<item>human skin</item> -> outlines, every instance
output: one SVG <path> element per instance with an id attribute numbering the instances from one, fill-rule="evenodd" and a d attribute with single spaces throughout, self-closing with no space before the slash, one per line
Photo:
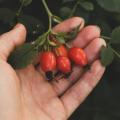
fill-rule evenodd
<path id="1" fill-rule="evenodd" d="M 8 57 L 15 47 L 20 45 L 24 43 L 26 38 L 26 31 L 25 27 L 21 24 L 17 24 L 12 30 L 0 36 L 0 120 L 67 120 L 79 105 L 83 102 L 100 80 L 105 70 L 105 69 L 101 64 L 99 58 L 99 53 L 101 46 L 105 45 L 105 41 L 100 38 L 100 29 L 96 26 L 90 26 L 84 27 L 84 20 L 78 17 L 74 17 L 69 19 L 54 27 L 53 30 L 56 32 L 61 32 L 59 31 L 67 32 L 74 28 L 80 24 L 81 25 L 80 29 L 81 29 L 78 35 L 73 42 L 72 45 L 83 48 L 87 55 L 88 60 L 91 65 L 90 70 L 83 72 L 85 68 L 74 66 L 72 73 L 68 79 L 62 79 L 58 82 L 53 81 L 49 82 L 45 79 L 41 71 L 39 66 L 34 68 L 34 65 L 30 65 L 24 69 L 18 70 L 14 70 L 7 62 Z"/>

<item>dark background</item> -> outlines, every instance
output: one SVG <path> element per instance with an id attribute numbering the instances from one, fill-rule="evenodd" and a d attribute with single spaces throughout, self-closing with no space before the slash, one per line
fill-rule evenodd
<path id="1" fill-rule="evenodd" d="M 119 61 L 116 57 L 115 59 L 111 65 L 107 67 L 107 69 L 101 81 L 91 94 L 88 97 L 84 102 L 76 111 L 71 117 L 70 120 L 120 120 L 120 68 L 120 63 Z M 91 2 L 94 6 L 94 10 L 88 10 L 80 6 L 79 6 L 74 15 L 77 16 L 82 16 L 86 21 L 86 25 L 91 24 L 99 25 L 101 27 L 102 31 L 102 35 L 109 36 L 110 36 L 112 30 L 120 24 L 120 15 L 119 11 L 111 11 L 104 9 L 98 4 L 96 0 L 91 0 Z M 42 5 L 41 0 L 33 0 L 32 4 L 24 8 L 20 18 L 19 21 L 26 25 L 28 31 L 28 35 L 27 40 L 28 42 L 33 40 L 39 35 L 43 33 L 47 28 L 48 21 L 47 16 Z M 21 5 L 20 4 L 19 0 L 0 0 L 0 34 L 1 34 L 11 29 L 11 27 L 14 23 L 13 20 L 15 13 L 19 7 Z M 64 3 L 62 2 L 66 0 L 47 0 L 49 6 L 53 13 L 58 15 L 65 19 L 67 18 L 73 6 L 76 2 L 76 0 L 67 0 L 71 2 Z M 119 52 L 120 48 L 120 44 L 113 45 L 115 46 L 113 47 Z M 111 0 L 109 0 L 110 3 Z M 83 0 L 86 1 L 88 0 Z"/>

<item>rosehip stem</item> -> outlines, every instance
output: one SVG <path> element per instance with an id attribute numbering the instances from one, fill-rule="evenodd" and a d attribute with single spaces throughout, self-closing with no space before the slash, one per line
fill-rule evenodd
<path id="1" fill-rule="evenodd" d="M 68 16 L 71 17 L 72 17 L 76 11 L 78 7 L 79 3 L 80 5 L 80 0 L 78 0 L 76 4 L 74 6 L 72 10 L 70 15 Z"/>
<path id="2" fill-rule="evenodd" d="M 24 0 L 23 0 L 17 12 L 16 11 L 16 16 L 19 17 L 21 12 L 24 5 Z"/>
<path id="3" fill-rule="evenodd" d="M 107 36 L 101 36 L 101 38 L 109 40 L 111 40 L 111 38 Z"/>
<path id="4" fill-rule="evenodd" d="M 44 0 L 42 0 L 42 2 L 48 15 L 49 21 L 49 30 L 48 31 L 50 32 L 52 28 L 52 17 L 53 15 L 47 5 L 46 1 Z"/>
<path id="5" fill-rule="evenodd" d="M 108 43 L 106 44 L 110 44 L 110 42 L 111 38 L 107 36 L 101 36 L 101 38 L 106 39 L 104 40 Z"/>

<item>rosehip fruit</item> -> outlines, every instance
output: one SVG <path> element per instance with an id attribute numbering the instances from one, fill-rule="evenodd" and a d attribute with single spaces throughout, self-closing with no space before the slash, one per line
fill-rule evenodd
<path id="1" fill-rule="evenodd" d="M 59 56 L 58 58 L 57 56 L 57 66 L 58 70 L 66 74 L 71 72 L 71 65 L 70 61 L 68 57 Z"/>
<path id="2" fill-rule="evenodd" d="M 41 69 L 45 72 L 47 72 L 52 71 L 56 69 L 56 60 L 55 56 L 52 52 L 48 51 L 46 52 L 42 52 L 40 56 L 40 63 Z"/>
<path id="3" fill-rule="evenodd" d="M 81 66 L 83 66 L 87 65 L 88 62 L 86 54 L 83 49 L 76 47 L 72 47 L 74 48 L 70 48 L 68 55 L 71 60 L 76 64 L 77 64 Z"/>
<path id="4" fill-rule="evenodd" d="M 54 51 L 56 56 L 60 56 L 67 57 L 68 56 L 68 52 L 66 47 L 63 45 L 58 46 L 60 47 L 55 48 L 55 50 Z"/>

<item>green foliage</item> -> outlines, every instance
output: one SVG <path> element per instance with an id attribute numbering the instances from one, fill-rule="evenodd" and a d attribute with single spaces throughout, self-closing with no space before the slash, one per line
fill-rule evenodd
<path id="1" fill-rule="evenodd" d="M 62 7 L 60 10 L 60 16 L 65 19 L 66 18 L 69 16 L 72 10 L 71 8 L 67 7 Z"/>
<path id="2" fill-rule="evenodd" d="M 120 26 L 116 28 L 115 28 L 112 33 L 111 35 L 111 39 L 110 43 L 115 44 L 120 44 Z"/>
<path id="3" fill-rule="evenodd" d="M 34 59 L 38 53 L 38 51 L 39 50 L 35 49 L 34 45 L 27 43 L 23 45 L 24 46 L 19 47 L 13 52 L 9 58 L 8 62 L 16 69 L 24 68 L 25 67 L 29 65 L 30 63 L 31 65 Z"/>
<path id="4" fill-rule="evenodd" d="M 98 3 L 101 7 L 110 12 L 116 12 L 120 13 L 120 1 L 118 0 L 97 0 Z"/>
<path id="5" fill-rule="evenodd" d="M 109 65 L 107 64 L 113 62 L 111 63 L 113 64 L 109 66 L 100 83 L 94 91 L 70 119 L 71 120 L 102 120 L 106 119 L 113 120 L 120 120 L 120 107 L 119 103 L 120 99 L 120 95 L 118 91 L 120 91 L 120 76 L 119 78 L 120 70 L 120 61 L 116 59 L 112 62 L 113 56 L 117 56 L 119 59 L 120 49 L 120 45 L 119 41 L 120 31 L 119 24 L 120 26 L 120 0 L 51 0 L 53 1 L 47 0 L 52 11 L 54 14 L 58 15 L 64 19 L 66 19 L 70 16 L 79 16 L 84 18 L 87 25 L 91 24 L 100 26 L 102 34 L 102 35 L 107 36 L 105 40 L 106 40 L 107 43 L 111 44 L 111 48 L 103 48 L 101 54 L 103 60 L 104 65 Z M 24 7 L 18 19 L 18 20 L 26 26 L 29 34 L 27 36 L 27 41 L 35 40 L 38 36 L 48 28 L 48 20 L 47 16 L 46 16 L 41 3 L 41 0 L 25 0 L 25 4 L 23 5 Z M 14 18 L 16 13 L 16 8 L 21 5 L 20 4 L 19 0 L 1 0 L 0 3 L 0 25 L 1 25 L 0 29 L 0 33 L 7 31 L 11 28 L 11 22 Z M 13 62 L 12 65 L 16 64 L 16 62 L 26 61 L 25 63 L 23 62 L 21 66 L 23 66 L 33 62 L 29 60 L 36 55 L 36 50 L 32 53 L 28 54 L 29 61 L 25 58 L 24 57 L 24 52 L 32 48 L 30 44 L 30 46 L 26 48 L 18 48 L 21 50 L 23 49 L 23 53 L 19 55 L 23 57 L 17 58 L 15 58 L 19 60 Z M 106 61 L 105 57 L 107 57 L 107 59 L 109 55 L 108 61 Z M 44 41 L 43 39 L 40 44 L 42 45 Z M 59 22 L 58 18 L 56 22 Z M 10 61 L 13 58 L 9 58 Z M 113 39 L 108 39 L 110 37 Z M 32 3 L 31 5 L 29 4 Z"/>
<path id="6" fill-rule="evenodd" d="M 89 11 L 93 11 L 94 10 L 94 6 L 93 3 L 89 2 L 82 2 L 80 3 L 81 7 L 82 7 L 86 10 Z"/>
<path id="7" fill-rule="evenodd" d="M 110 48 L 112 47 L 103 47 L 101 50 L 101 55 L 100 56 L 102 65 L 105 66 L 107 66 L 111 64 L 114 58 L 114 54 L 112 49 Z"/>
<path id="8" fill-rule="evenodd" d="M 56 36 L 57 41 L 62 44 L 66 44 L 65 43 L 64 37 L 60 36 Z"/>

